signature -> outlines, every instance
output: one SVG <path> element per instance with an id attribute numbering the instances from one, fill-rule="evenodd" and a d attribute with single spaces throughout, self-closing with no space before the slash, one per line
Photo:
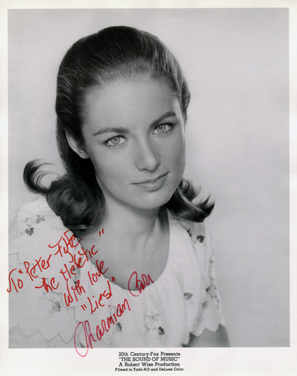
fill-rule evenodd
<path id="1" fill-rule="evenodd" d="M 93 342 L 100 341 L 105 333 L 109 332 L 111 326 L 116 326 L 121 331 L 122 329 L 120 323 L 118 320 L 127 309 L 130 311 L 130 306 L 128 300 L 125 298 L 122 304 L 118 304 L 116 309 L 114 313 L 105 319 L 106 320 L 102 319 L 100 324 L 96 325 L 95 334 L 93 336 L 90 324 L 88 320 L 78 323 L 75 330 L 74 337 L 74 344 L 76 352 L 82 357 L 84 357 L 87 355 L 90 348 L 93 349 Z M 78 336 L 78 331 L 81 326 L 82 328 L 85 340 L 85 345 L 80 342 Z M 87 349 L 83 355 L 79 350 L 78 352 L 77 343 L 83 348 Z"/>
<path id="2" fill-rule="evenodd" d="M 149 274 L 148 275 L 142 274 L 141 277 L 143 279 L 138 279 L 138 275 L 136 271 L 134 271 L 131 275 L 128 282 L 128 289 L 131 295 L 135 297 L 139 296 L 139 294 L 135 295 L 135 290 L 138 290 L 139 293 L 142 293 L 146 286 L 150 285 L 150 283 L 154 283 Z"/>

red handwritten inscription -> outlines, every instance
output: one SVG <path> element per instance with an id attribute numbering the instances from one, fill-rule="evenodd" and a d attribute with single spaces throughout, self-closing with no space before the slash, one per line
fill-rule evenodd
<path id="1" fill-rule="evenodd" d="M 94 251 L 95 245 L 93 245 L 91 249 L 91 250 L 86 249 L 86 251 L 81 245 L 81 249 L 78 252 L 79 255 L 84 256 L 87 260 L 98 253 L 98 250 Z"/>
<path id="2" fill-rule="evenodd" d="M 68 230 L 63 233 L 58 242 L 53 245 L 49 244 L 48 247 L 52 249 L 58 248 L 55 253 L 49 255 L 47 259 L 40 258 L 35 260 L 35 264 L 32 267 L 32 262 L 24 261 L 25 272 L 32 282 L 36 280 L 41 272 L 51 267 L 50 262 L 51 257 L 59 255 L 62 257 L 67 254 L 71 259 L 67 261 L 72 265 L 68 266 L 64 263 L 64 268 L 61 268 L 60 272 L 66 281 L 77 274 L 74 270 L 80 269 L 84 266 L 86 262 L 99 252 L 95 249 L 95 245 L 92 246 L 91 251 L 80 246 L 76 254 L 73 254 L 73 249 L 80 245 L 81 238 L 78 242 L 74 235 Z M 9 272 L 9 287 L 6 292 L 10 293 L 14 287 L 14 290 L 18 293 L 20 289 L 22 289 L 24 284 L 22 279 L 16 279 L 14 273 L 14 278 L 11 277 L 12 273 L 18 269 L 15 268 Z M 46 292 L 47 292 L 57 289 L 54 285 L 55 281 L 53 277 L 48 283 L 46 278 L 42 278 L 43 282 L 41 286 L 35 286 L 35 288 L 44 288 Z M 97 267 L 100 275 L 105 273 L 107 269 L 103 272 L 104 263 L 102 260 Z M 19 268 L 18 273 L 23 274 L 23 270 Z M 92 276 L 93 280 L 97 278 L 97 272 L 96 276 Z M 38 221 L 45 220 L 39 218 L 36 222 Z M 102 229 L 102 233 L 104 234 L 104 229 Z"/>
<path id="3" fill-rule="evenodd" d="M 54 287 L 55 280 L 54 276 L 50 281 L 49 284 L 47 283 L 46 278 L 42 278 L 42 282 L 43 281 L 41 286 L 35 286 L 35 288 L 41 288 L 43 287 L 47 293 L 50 291 L 56 290 L 58 288 L 59 284 L 59 281 L 58 283 L 55 288 L 55 285 Z"/>
<path id="4" fill-rule="evenodd" d="M 135 297 L 139 296 L 138 294 L 134 294 L 135 290 L 138 290 L 140 294 L 145 288 L 147 286 L 151 283 L 154 283 L 150 276 L 151 275 L 148 275 L 142 274 L 142 280 L 140 279 L 138 279 L 138 275 L 136 271 L 134 271 L 131 275 L 128 282 L 128 289 L 131 295 Z"/>
<path id="5" fill-rule="evenodd" d="M 80 280 L 77 280 L 75 286 L 71 286 L 69 290 L 68 280 L 66 280 L 67 295 L 65 292 L 64 295 L 64 300 L 67 307 L 71 306 L 70 305 L 74 300 L 75 299 L 78 303 L 77 293 L 79 296 L 83 293 L 87 293 L 86 292 L 83 286 L 80 285 Z M 74 295 L 74 299 L 72 295 L 72 293 Z"/>
<path id="6" fill-rule="evenodd" d="M 35 260 L 33 266 L 28 261 L 24 261 L 25 272 L 29 277 L 31 281 L 35 281 L 39 276 L 38 274 L 51 267 L 51 257 L 59 255 L 63 258 L 66 254 L 71 258 L 63 266 L 58 273 L 62 274 L 66 284 L 66 288 L 67 292 L 63 294 L 65 303 L 68 308 L 74 300 L 78 303 L 80 294 L 87 294 L 79 279 L 75 280 L 74 285 L 69 285 L 69 281 L 78 275 L 77 270 L 83 267 L 92 257 L 99 252 L 95 249 L 95 245 L 89 250 L 80 246 L 77 252 L 73 255 L 73 249 L 79 245 L 81 240 L 77 241 L 74 235 L 69 236 L 70 230 L 66 230 L 55 245 L 48 245 L 49 248 L 57 248 L 56 252 L 49 255 L 47 259 L 40 258 Z M 131 310 L 127 299 L 124 299 L 123 303 L 117 305 L 117 309 L 113 308 L 112 314 L 96 326 L 96 335 L 92 333 L 89 321 L 80 322 L 77 326 L 74 335 L 74 340 L 75 348 L 78 354 L 83 357 L 87 355 L 89 348 L 93 348 L 92 342 L 100 341 L 105 333 L 107 333 L 112 325 L 117 325 L 117 330 L 122 330 L 121 324 L 117 319 L 127 310 Z M 128 290 L 132 296 L 137 297 L 149 284 L 154 283 L 150 275 L 142 274 L 140 278 L 135 270 L 131 275 L 128 282 Z M 104 298 L 107 300 L 112 296 L 112 292 L 109 280 L 106 280 L 108 288 L 106 289 L 95 298 L 87 297 L 90 307 L 91 315 L 106 304 Z M 96 260 L 97 272 L 93 273 L 88 272 L 88 277 L 92 287 L 98 281 L 100 277 L 106 273 L 108 269 L 104 265 L 104 261 Z M 42 278 L 42 284 L 34 287 L 37 289 L 44 289 L 47 293 L 58 289 L 60 282 L 56 282 L 55 277 L 51 278 Z M 13 287 L 17 293 L 23 288 L 23 280 L 10 277 L 13 272 L 17 273 L 17 269 L 15 267 L 9 274 L 9 287 L 6 291 L 11 292 Z M 78 351 L 76 346 L 78 342 L 76 338 L 77 330 L 81 325 L 83 329 L 85 338 L 86 346 L 82 345 L 82 347 L 87 347 L 86 353 L 82 354 Z M 87 307 L 85 304 L 80 306 L 85 311 Z M 19 268 L 18 273 L 23 274 L 23 271 Z M 114 276 L 111 281 L 115 281 Z M 101 233 L 104 234 L 104 228 Z"/>
<path id="7" fill-rule="evenodd" d="M 69 255 L 71 259 L 71 264 L 73 261 L 73 254 L 69 251 L 76 247 L 80 244 L 81 238 L 75 245 L 74 241 L 77 240 L 73 234 L 69 237 L 68 236 L 70 232 L 71 234 L 70 230 L 66 230 L 63 234 L 57 243 L 53 245 L 48 245 L 49 248 L 53 248 L 58 247 L 58 249 L 54 255 L 60 254 L 62 258 L 64 254 L 68 254 Z M 63 245 L 64 242 L 64 247 Z"/>
<path id="8" fill-rule="evenodd" d="M 70 279 L 71 279 L 72 274 L 74 276 L 77 274 L 73 271 L 75 270 L 75 265 L 72 265 L 70 269 L 70 272 L 66 264 L 64 264 L 64 271 L 62 267 L 61 270 L 58 272 L 62 274 L 65 280 L 66 281 Z M 67 277 L 68 275 L 68 279 Z"/>
<path id="9" fill-rule="evenodd" d="M 87 298 L 89 302 L 91 310 L 91 314 L 92 314 L 100 307 L 104 307 L 105 305 L 106 304 L 101 304 L 102 299 L 105 298 L 107 301 L 112 296 L 111 285 L 110 287 L 110 283 L 107 279 L 108 291 L 107 293 L 107 290 L 103 290 L 105 291 L 99 295 L 98 302 L 97 300 L 93 301 L 93 305 L 95 303 L 94 309 L 93 307 L 91 299 L 89 297 Z M 92 297 L 95 298 L 95 296 Z"/>
<path id="10" fill-rule="evenodd" d="M 51 253 L 46 261 L 40 257 L 37 261 L 35 258 L 36 263 L 34 264 L 32 268 L 30 268 L 30 263 L 26 261 L 24 261 L 24 264 L 26 272 L 29 276 L 32 282 L 35 278 L 38 278 L 38 274 L 36 274 L 36 269 L 40 272 L 49 268 L 50 266 L 50 258 L 52 257 Z"/>
<path id="11" fill-rule="evenodd" d="M 9 287 L 6 291 L 10 293 L 12 289 L 12 285 L 11 285 L 12 283 L 14 287 L 16 292 L 18 293 L 19 292 L 17 288 L 21 289 L 23 288 L 23 281 L 21 279 L 17 279 L 18 288 L 16 286 L 15 282 L 14 281 L 12 277 L 11 279 L 11 274 L 16 270 L 18 269 L 14 268 L 9 274 Z"/>
<path id="12" fill-rule="evenodd" d="M 96 262 L 96 265 L 98 272 L 90 274 L 90 273 L 88 270 L 88 275 L 90 282 L 92 285 L 92 286 L 98 281 L 98 277 L 101 277 L 101 275 L 104 275 L 108 269 L 107 267 L 105 271 L 101 270 L 104 268 L 104 261 L 101 261 L 100 264 L 98 259 Z"/>
<path id="13" fill-rule="evenodd" d="M 93 342 L 100 341 L 105 333 L 109 332 L 111 325 L 116 325 L 119 317 L 121 317 L 125 310 L 131 310 L 127 299 L 124 299 L 123 303 L 117 305 L 117 310 L 110 316 L 106 318 L 106 320 L 102 319 L 100 325 L 96 325 L 96 335 L 93 335 L 92 332 L 89 321 L 87 320 L 83 322 L 79 322 L 79 323 L 76 327 L 74 335 L 74 344 L 76 351 L 81 357 L 85 357 L 88 354 L 89 348 L 93 349 Z M 84 332 L 85 340 L 85 344 L 80 343 L 77 337 L 77 330 L 81 325 Z M 78 351 L 77 344 L 79 344 L 83 347 L 86 347 L 87 349 L 85 354 L 82 354 Z"/>

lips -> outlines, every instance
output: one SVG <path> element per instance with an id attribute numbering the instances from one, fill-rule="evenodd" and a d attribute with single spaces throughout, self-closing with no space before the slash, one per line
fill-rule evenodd
<path id="1" fill-rule="evenodd" d="M 143 184 L 150 183 L 154 183 L 158 180 L 162 178 L 164 176 L 168 174 L 166 173 L 161 175 L 155 179 L 146 180 L 138 183 L 133 183 L 136 184 Z"/>
<path id="2" fill-rule="evenodd" d="M 134 183 L 135 185 L 146 189 L 150 191 L 154 191 L 155 190 L 160 189 L 164 182 L 168 173 L 166 173 L 161 175 L 155 179 L 151 179 L 143 181 L 144 182 Z"/>

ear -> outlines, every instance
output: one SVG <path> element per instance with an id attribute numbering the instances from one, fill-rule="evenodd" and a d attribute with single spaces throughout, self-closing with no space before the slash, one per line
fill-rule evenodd
<path id="1" fill-rule="evenodd" d="M 66 135 L 68 143 L 72 150 L 77 154 L 83 159 L 88 159 L 89 157 L 88 153 L 87 152 L 78 141 L 77 141 L 67 132 L 66 131 Z"/>

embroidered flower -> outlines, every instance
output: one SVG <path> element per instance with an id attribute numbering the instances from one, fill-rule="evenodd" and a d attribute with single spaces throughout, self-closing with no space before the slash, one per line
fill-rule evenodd
<path id="1" fill-rule="evenodd" d="M 204 241 L 204 236 L 202 235 L 198 235 L 195 237 L 193 237 L 193 235 L 189 229 L 187 229 L 187 231 L 191 239 L 191 240 L 194 250 L 197 250 L 194 247 L 197 242 L 197 241 L 201 243 Z"/>
<path id="2" fill-rule="evenodd" d="M 160 335 L 164 335 L 165 333 L 164 329 L 160 326 L 158 329 L 158 334 Z"/>
<path id="3" fill-rule="evenodd" d="M 187 300 L 191 300 L 191 299 L 193 295 L 192 293 L 184 293 L 184 298 Z"/>
<path id="4" fill-rule="evenodd" d="M 187 304 L 194 306 L 193 303 L 193 299 L 192 301 L 193 294 L 189 292 L 185 293 L 184 292 L 184 296 L 185 300 L 189 303 Z"/>
<path id="5" fill-rule="evenodd" d="M 196 237 L 193 237 L 193 235 L 190 230 L 191 229 L 187 229 L 187 231 L 191 239 L 191 241 L 193 246 L 194 248 L 194 246 L 197 242 L 197 241 L 201 243 L 203 243 L 205 238 L 203 235 L 196 235 Z M 194 250 L 196 250 L 195 247 Z"/>
<path id="6" fill-rule="evenodd" d="M 60 312 L 61 308 L 61 303 L 57 301 L 52 305 L 52 310 L 55 311 Z"/>
<path id="7" fill-rule="evenodd" d="M 48 300 L 49 306 L 48 312 L 49 314 L 48 318 L 51 318 L 55 312 L 57 313 L 61 311 L 62 306 L 60 301 L 56 300 L 59 299 L 59 295 L 50 291 L 47 293 L 43 292 L 41 298 L 40 296 L 40 300 L 44 300 L 44 299 Z"/>
<path id="8" fill-rule="evenodd" d="M 199 236 L 196 236 L 196 239 L 201 243 L 203 243 L 205 237 L 201 235 L 197 235 Z"/>
<path id="9" fill-rule="evenodd" d="M 43 216 L 37 215 L 36 224 L 38 224 L 42 221 L 45 221 L 45 217 L 44 219 L 45 216 Z"/>
<path id="10" fill-rule="evenodd" d="M 118 332 L 122 332 L 122 326 L 120 322 L 119 322 L 117 323 L 116 324 L 116 329 Z"/>
<path id="11" fill-rule="evenodd" d="M 29 227 L 29 229 L 26 229 L 25 232 L 27 234 L 30 236 L 34 233 L 34 228 L 33 227 Z"/>
<path id="12" fill-rule="evenodd" d="M 77 281 L 80 280 L 81 269 L 79 268 L 75 268 L 73 272 L 74 273 L 76 274 L 72 275 L 71 274 L 71 279 L 72 279 L 75 285 L 77 285 Z"/>
<path id="13" fill-rule="evenodd" d="M 192 234 L 190 230 L 191 229 L 187 229 L 187 231 L 190 237 L 192 238 Z"/>
<path id="14" fill-rule="evenodd" d="M 21 236 L 26 234 L 30 236 L 35 233 L 34 232 L 35 228 L 33 226 L 45 221 L 45 217 L 46 216 L 36 215 L 36 220 L 30 217 L 27 217 L 23 220 L 26 224 L 28 228 L 23 231 L 20 231 L 19 236 L 18 234 L 17 238 Z"/>
<path id="15" fill-rule="evenodd" d="M 159 313 L 152 313 L 148 315 L 146 315 L 145 320 L 145 326 L 147 330 L 157 330 L 157 326 L 159 321 Z"/>

